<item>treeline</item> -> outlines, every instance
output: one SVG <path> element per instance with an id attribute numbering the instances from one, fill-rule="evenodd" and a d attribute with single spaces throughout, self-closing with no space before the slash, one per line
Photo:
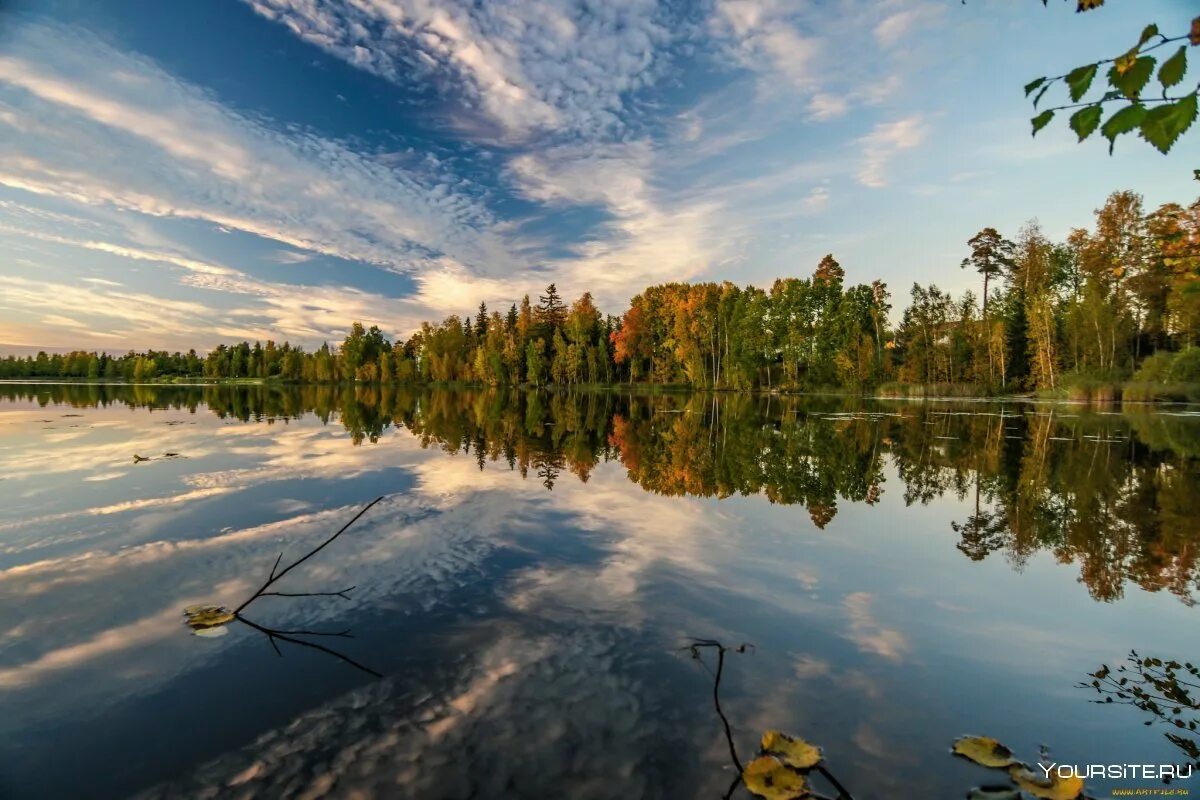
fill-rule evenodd
<path id="1" fill-rule="evenodd" d="M 443 382 L 528 386 L 637 383 L 725 389 L 866 390 L 886 385 L 965 388 L 981 392 L 1057 390 L 1098 381 L 1139 381 L 1147 398 L 1200 384 L 1200 349 L 1191 349 L 1200 337 L 1200 200 L 1188 207 L 1170 203 L 1146 214 L 1140 195 L 1118 191 L 1096 212 L 1093 230 L 1074 229 L 1064 242 L 1053 242 L 1031 221 L 1011 240 L 989 227 L 968 240 L 962 266 L 981 275 L 981 295 L 970 290 L 957 298 L 933 285 L 914 284 L 898 325 L 892 325 L 889 288 L 881 281 L 845 286 L 843 269 L 831 254 L 824 257 L 809 278 L 780 278 L 768 289 L 724 283 L 674 283 L 649 287 L 634 297 L 622 317 L 603 316 L 587 293 L 568 306 L 552 283 L 534 304 L 527 296 L 503 315 L 480 304 L 477 314 L 425 324 L 407 340 L 390 341 L 379 328 L 356 324 L 337 348 L 324 344 L 314 352 L 274 342 L 220 346 L 207 354 L 152 352 L 114 356 L 80 352 L 0 361 L 0 378 L 119 378 L 134 382 L 175 378 L 235 379 L 272 378 L 300 382 L 420 383 Z"/>

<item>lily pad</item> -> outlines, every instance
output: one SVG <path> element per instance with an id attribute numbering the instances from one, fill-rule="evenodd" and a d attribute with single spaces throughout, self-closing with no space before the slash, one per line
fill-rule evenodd
<path id="1" fill-rule="evenodd" d="M 953 747 L 953 752 L 983 766 L 993 768 L 1006 768 L 1018 763 L 1011 750 L 997 740 L 989 737 L 975 736 L 964 736 L 956 740 Z"/>
<path id="2" fill-rule="evenodd" d="M 233 612 L 223 606 L 207 605 L 193 605 L 184 609 L 185 623 L 194 631 L 198 633 L 202 630 L 217 628 L 231 622 L 234 618 Z"/>
<path id="3" fill-rule="evenodd" d="M 798 769 L 809 769 L 817 765 L 822 760 L 822 753 L 820 748 L 809 743 L 802 739 L 796 738 L 775 730 L 771 730 L 764 733 L 761 742 L 762 751 L 777 758 L 786 765 Z"/>
<path id="4" fill-rule="evenodd" d="M 795 800 L 808 796 L 808 786 L 803 776 L 773 756 L 760 756 L 746 766 L 742 775 L 746 788 L 753 794 L 766 800 Z"/>
<path id="5" fill-rule="evenodd" d="M 1083 779 L 1073 775 L 1066 778 L 1060 777 L 1053 769 L 1047 778 L 1044 773 L 1038 774 L 1023 766 L 1014 766 L 1010 771 L 1010 775 L 1019 788 L 1033 796 L 1042 800 L 1074 800 L 1082 794 L 1084 787 Z"/>

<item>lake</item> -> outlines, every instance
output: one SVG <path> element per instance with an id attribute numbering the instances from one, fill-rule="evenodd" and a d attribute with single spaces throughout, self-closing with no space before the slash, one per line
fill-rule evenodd
<path id="1" fill-rule="evenodd" d="M 875 401 L 837 398 L 322 387 L 186 387 L 0 384 L 0 797 L 474 797 L 723 798 L 738 776 L 713 698 L 717 649 L 688 644 L 711 639 L 727 645 L 718 697 L 741 762 L 754 758 L 762 732 L 776 728 L 823 746 L 827 769 L 857 798 L 955 798 L 1005 777 L 949 753 L 961 734 L 995 736 L 1032 764 L 1044 745 L 1053 761 L 1069 764 L 1184 764 L 1190 733 L 1085 686 L 1103 663 L 1117 668 L 1131 651 L 1165 660 L 1197 658 L 1200 539 L 1200 413 L 1183 409 L 1106 410 L 1047 404 Z M 300 559 L 380 496 L 355 524 L 252 602 L 219 636 L 193 636 L 182 611 L 195 603 L 239 607 L 281 566 Z M 1093 796 L 1159 781 L 1088 780 Z M 269 635 L 266 630 L 327 647 L 327 652 Z"/>

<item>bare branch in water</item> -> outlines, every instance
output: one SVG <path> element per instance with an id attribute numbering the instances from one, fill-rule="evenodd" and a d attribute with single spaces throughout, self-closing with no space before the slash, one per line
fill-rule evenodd
<path id="1" fill-rule="evenodd" d="M 693 658 L 704 663 L 700 653 L 704 649 L 714 649 L 717 653 L 717 667 L 714 674 L 713 693 L 714 707 L 722 723 L 731 759 L 737 770 L 737 775 L 724 796 L 724 800 L 729 800 L 743 779 L 744 768 L 737 752 L 731 726 L 722 708 L 719 695 L 725 654 L 729 652 L 744 653 L 754 648 L 752 644 L 744 643 L 734 648 L 728 648 L 719 641 L 711 639 L 694 639 L 681 649 L 690 651 Z M 818 763 L 814 768 L 838 791 L 837 798 L 829 798 L 811 789 L 805 796 L 818 800 L 855 800 L 850 793 L 823 763 Z"/>
<path id="2" fill-rule="evenodd" d="M 259 598 L 268 596 L 297 598 L 301 597 L 334 596 L 349 600 L 349 594 L 356 586 L 334 591 L 316 592 L 291 592 L 267 591 L 276 583 L 292 570 L 317 554 L 344 533 L 370 509 L 385 498 L 381 495 L 369 503 L 336 532 L 300 558 L 280 570 L 283 553 L 279 554 L 264 584 L 232 612 L 235 619 L 265 635 L 278 656 L 283 657 L 277 642 L 281 641 L 323 652 L 377 678 L 382 678 L 381 674 L 344 654 L 321 644 L 296 637 L 307 636 L 343 638 L 354 638 L 348 629 L 334 632 L 306 630 L 287 630 L 272 628 L 253 621 L 243 616 L 242 612 Z"/>
<path id="3" fill-rule="evenodd" d="M 260 597 L 275 583 L 281 579 L 289 572 L 317 554 L 340 536 L 348 529 L 371 508 L 385 498 L 381 495 L 369 503 L 335 533 L 315 548 L 280 571 L 275 572 L 282 558 L 281 552 L 266 582 L 253 595 L 234 610 L 235 614 L 243 610 L 255 600 Z"/>
<path id="4" fill-rule="evenodd" d="M 282 655 L 275 641 L 276 639 L 300 646 L 316 650 L 336 658 L 376 678 L 383 678 L 381 674 L 340 652 L 320 644 L 296 638 L 295 635 L 342 635 L 340 634 L 323 634 L 306 631 L 295 631 L 283 632 L 260 625 L 242 616 L 237 615 L 238 620 L 266 635 L 274 648 L 277 654 Z"/>

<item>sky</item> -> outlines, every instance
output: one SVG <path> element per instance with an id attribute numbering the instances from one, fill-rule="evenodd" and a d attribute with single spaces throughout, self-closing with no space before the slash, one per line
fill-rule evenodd
<path id="1" fill-rule="evenodd" d="M 808 276 L 825 253 L 835 254 L 851 283 L 885 280 L 901 308 L 914 280 L 959 292 L 976 283 L 959 265 L 972 234 L 989 225 L 1012 237 L 1033 217 L 1052 238 L 1086 225 L 1111 191 L 1132 188 L 1153 205 L 1196 198 L 1186 135 L 1169 157 L 1128 136 L 1110 157 L 1103 139 L 1078 144 L 1061 120 L 1031 139 L 1025 82 L 1126 50 L 1151 20 L 1167 31 L 1186 30 L 1194 0 L 1112 0 L 1101 11 L 1075 15 L 1073 3 L 1026 0 L 713 0 L 694 2 L 539 0 L 233 0 L 150 4 L 135 0 L 12 0 L 0 3 L 0 349 L 206 349 L 222 341 L 275 339 L 311 346 L 340 339 L 355 319 L 402 338 L 426 320 L 473 313 L 481 301 L 500 311 L 553 281 L 568 299 L 590 290 L 604 312 L 620 314 L 631 296 L 655 282 L 712 280 L 768 286 L 777 277 Z"/>

